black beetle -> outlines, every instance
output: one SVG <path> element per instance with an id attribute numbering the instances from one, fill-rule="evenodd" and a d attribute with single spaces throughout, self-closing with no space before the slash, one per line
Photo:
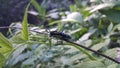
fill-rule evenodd
<path id="1" fill-rule="evenodd" d="M 71 35 L 70 37 L 69 35 L 62 32 L 54 31 L 50 31 L 50 37 L 53 37 L 58 38 L 62 40 L 70 40 L 71 39 Z"/>

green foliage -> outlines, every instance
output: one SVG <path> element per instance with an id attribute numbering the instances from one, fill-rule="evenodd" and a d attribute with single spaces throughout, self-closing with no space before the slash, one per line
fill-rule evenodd
<path id="1" fill-rule="evenodd" d="M 0 51 L 0 68 L 2 68 L 4 61 L 5 63 L 6 57 L 7 59 L 9 55 L 13 49 L 12 44 L 9 40 L 8 42 L 8 38 L 7 40 L 0 32 L 0 48 L 1 46 Z"/>
<path id="2" fill-rule="evenodd" d="M 5 58 L 3 55 L 3 54 L 0 53 L 0 68 L 2 68 L 3 64 L 4 64 Z"/>
<path id="3" fill-rule="evenodd" d="M 105 2 L 96 6 L 95 7 L 94 9 L 90 11 L 91 13 L 96 11 L 100 11 L 100 13 L 105 14 L 110 21 L 111 19 L 111 21 L 119 23 L 120 21 L 119 19 L 120 17 L 119 13 L 120 15 L 120 9 L 119 11 L 120 7 L 120 2 L 119 4 L 120 1 L 107 1 L 109 2 Z"/>
<path id="4" fill-rule="evenodd" d="M 24 41 L 27 41 L 28 39 L 28 26 L 27 21 L 28 23 L 27 18 L 28 14 L 27 16 L 28 12 L 28 11 L 30 4 L 31 3 L 29 3 L 26 8 L 23 19 L 22 24 L 21 36 Z M 33 0 L 31 0 L 31 1 L 32 1 Z"/>
<path id="5" fill-rule="evenodd" d="M 42 7 L 35 1 L 37 0 L 34 0 L 31 2 L 32 4 L 38 12 L 40 17 L 42 17 L 44 20 L 46 12 L 45 7 L 46 6 L 42 6 Z"/>
<path id="6" fill-rule="evenodd" d="M 112 48 L 114 49 L 110 49 L 104 52 L 104 54 L 105 54 L 111 57 L 116 58 L 117 53 L 116 48 Z M 104 57 L 103 61 L 105 65 L 109 67 L 111 64 L 115 64 L 109 60 L 105 58 Z"/>
<path id="7" fill-rule="evenodd" d="M 6 54 L 10 51 L 12 50 L 12 45 L 10 41 L 8 41 L 0 32 L 0 47 L 1 45 L 0 53 L 5 54 Z"/>
<path id="8" fill-rule="evenodd" d="M 75 68 L 106 68 L 106 66 L 102 63 L 98 61 L 86 61 L 88 62 L 83 62 L 75 66 Z"/>
<path id="9" fill-rule="evenodd" d="M 73 45 L 75 48 L 79 50 L 85 54 L 92 60 L 96 60 L 96 58 L 94 57 L 85 50 L 84 50 L 78 46 L 74 45 Z"/>
<path id="10" fill-rule="evenodd" d="M 108 19 L 114 22 L 119 23 L 120 22 L 119 17 L 120 19 L 120 10 L 108 9 L 110 10 L 100 10 L 100 12 L 106 15 Z"/>
<path id="11" fill-rule="evenodd" d="M 117 49 L 120 45 L 120 39 L 119 35 L 120 29 L 120 24 L 119 24 L 115 22 L 119 22 L 119 14 L 118 10 L 119 6 L 119 3 L 109 2 L 103 3 L 99 1 L 98 0 L 96 4 L 98 4 L 95 8 L 90 10 L 85 10 L 89 7 L 86 5 L 87 6 L 78 5 L 78 3 L 75 4 L 70 6 L 70 11 L 72 11 L 68 14 L 62 14 L 67 18 L 58 20 L 48 21 L 48 20 L 47 16 L 51 14 L 52 13 L 46 13 L 45 6 L 39 6 L 39 4 L 34 0 L 30 0 L 32 1 L 27 5 L 23 20 L 21 24 L 22 25 L 22 29 L 21 30 L 17 30 L 11 38 L 7 39 L 1 34 L 0 35 L 0 46 L 3 48 L 0 48 L 0 67 L 9 68 L 119 68 L 120 66 L 120 65 L 108 59 L 94 53 L 89 52 L 89 51 L 72 44 L 59 40 L 56 36 L 56 38 L 49 36 L 49 30 L 51 31 L 55 30 L 60 31 L 62 30 L 65 34 L 68 34 L 73 38 L 69 40 L 77 43 L 97 51 L 115 59 L 117 55 Z M 44 27 L 43 29 L 41 26 L 36 28 L 35 26 L 28 26 L 27 19 L 27 13 L 31 2 L 33 6 L 38 11 L 39 15 L 39 17 L 48 22 L 49 29 L 47 32 Z M 79 15 L 79 16 L 75 14 L 75 16 L 73 17 L 68 17 L 74 12 L 81 15 Z M 60 10 L 55 12 L 59 13 L 63 12 L 65 12 Z M 13 49 L 13 51 L 9 56 L 9 54 Z M 78 20 L 77 22 L 72 20 Z M 78 1 L 80 0 L 76 0 L 76 2 Z"/>

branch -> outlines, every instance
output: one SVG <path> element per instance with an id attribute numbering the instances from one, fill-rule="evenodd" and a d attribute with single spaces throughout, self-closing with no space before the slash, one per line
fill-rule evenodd
<path id="1" fill-rule="evenodd" d="M 5 26 L 1 26 L 3 27 L 0 27 L 0 29 L 12 28 L 18 29 L 22 29 L 23 28 L 15 27 Z M 35 32 L 40 34 L 44 34 L 47 35 L 47 33 L 38 31 L 37 30 L 33 30 L 29 29 L 30 31 Z"/>

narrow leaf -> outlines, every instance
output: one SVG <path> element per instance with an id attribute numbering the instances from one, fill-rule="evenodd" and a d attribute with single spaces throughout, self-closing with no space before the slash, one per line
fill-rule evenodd
<path id="1" fill-rule="evenodd" d="M 109 34 L 111 32 L 113 28 L 113 24 L 111 23 L 108 27 L 107 29 Z"/>
<path id="2" fill-rule="evenodd" d="M 37 0 L 34 0 L 31 2 L 32 4 L 38 12 L 40 14 L 38 15 L 44 18 L 46 13 L 45 7 L 44 6 L 40 6 L 36 1 Z"/>
<path id="3" fill-rule="evenodd" d="M 93 9 L 89 12 L 92 13 L 101 9 L 110 8 L 114 7 L 115 4 L 113 3 L 103 3 L 105 4 L 101 4 L 97 6 Z"/>
<path id="4" fill-rule="evenodd" d="M 27 22 L 27 17 L 28 9 L 30 5 L 30 3 L 29 3 L 26 8 L 23 19 L 22 23 L 22 27 L 21 34 L 23 40 L 27 41 L 28 39 L 28 28 L 27 24 L 28 20 Z"/>
<path id="5" fill-rule="evenodd" d="M 86 55 L 92 60 L 96 60 L 96 58 L 94 57 L 89 53 L 85 50 L 80 47 L 75 45 L 70 45 L 76 48 Z"/>

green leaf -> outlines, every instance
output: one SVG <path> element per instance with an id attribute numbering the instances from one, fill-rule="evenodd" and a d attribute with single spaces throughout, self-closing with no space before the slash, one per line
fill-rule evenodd
<path id="1" fill-rule="evenodd" d="M 13 51 L 7 60 L 7 65 L 6 63 L 5 68 L 7 68 L 7 66 L 11 66 L 9 67 L 14 66 L 18 63 L 24 60 L 27 56 L 23 57 L 24 56 L 21 57 L 20 55 L 24 54 L 29 53 L 30 56 L 30 52 L 24 52 L 26 48 L 27 51 L 27 44 L 23 44 L 25 43 L 21 44 L 20 43 L 19 47 L 17 47 L 14 51 L 14 53 Z M 17 68 L 18 68 L 18 67 L 17 66 Z"/>
<path id="2" fill-rule="evenodd" d="M 108 68 L 116 68 L 117 64 L 112 64 L 107 67 Z"/>
<path id="3" fill-rule="evenodd" d="M 91 29 L 93 30 L 89 30 L 89 32 L 84 34 L 79 40 L 81 42 L 82 42 L 89 39 L 90 36 L 94 33 L 95 33 L 96 29 Z"/>
<path id="4" fill-rule="evenodd" d="M 13 61 L 9 63 L 12 63 L 12 65 L 16 65 L 20 63 L 19 62 L 23 61 L 31 56 L 31 53 L 29 52 L 21 54 L 20 54 L 14 58 L 11 59 L 14 59 L 10 61 Z"/>
<path id="5" fill-rule="evenodd" d="M 105 54 L 111 57 L 116 58 L 117 50 L 117 48 L 112 48 L 114 49 L 110 49 L 105 52 Z"/>
<path id="6" fill-rule="evenodd" d="M 108 31 L 109 34 L 111 32 L 113 28 L 113 24 L 111 22 L 107 29 Z"/>
<path id="7" fill-rule="evenodd" d="M 114 59 L 116 58 L 117 52 L 117 48 L 112 48 L 114 49 L 110 49 L 104 52 L 104 54 Z M 113 64 L 114 62 L 106 58 L 104 59 L 103 60 L 104 64 L 109 65 Z"/>
<path id="8" fill-rule="evenodd" d="M 28 23 L 27 25 L 28 21 L 27 20 L 29 5 L 30 7 L 30 3 L 29 3 L 26 8 L 23 19 L 22 23 L 22 27 L 21 34 L 23 40 L 27 41 L 28 39 L 28 25 L 27 27 Z M 32 1 L 33 0 L 31 0 L 31 1 Z"/>
<path id="9" fill-rule="evenodd" d="M 7 40 L 9 39 L 5 38 L 0 32 L 0 44 L 1 48 L 0 49 L 0 53 L 5 54 L 6 54 L 11 51 L 12 51 L 13 48 L 11 42 Z"/>
<path id="10" fill-rule="evenodd" d="M 108 9 L 110 10 L 100 10 L 101 13 L 106 15 L 107 18 L 111 21 L 118 23 L 120 22 L 120 10 Z"/>
<path id="11" fill-rule="evenodd" d="M 87 58 L 87 57 L 84 53 L 84 56 L 79 50 L 72 46 L 64 46 L 70 48 L 69 50 L 65 52 L 65 54 L 69 55 L 67 54 L 72 54 L 74 55 L 70 55 L 69 61 L 70 60 L 72 62 L 73 62 L 80 59 Z"/>
<path id="12" fill-rule="evenodd" d="M 82 16 L 80 12 L 73 12 L 69 14 L 68 13 L 67 18 L 60 20 L 64 22 L 69 22 L 69 21 L 78 23 L 82 24 L 82 19 L 83 21 Z"/>
<path id="13" fill-rule="evenodd" d="M 11 52 L 13 48 L 11 42 L 10 44 L 10 40 L 9 42 L 7 38 L 5 38 L 0 32 L 0 48 L 1 46 L 0 51 L 0 68 L 2 68 L 2 64 L 4 63 L 5 59 L 6 58 L 7 58 L 9 53 Z M 5 57 L 4 58 L 4 56 L 5 56 Z"/>
<path id="14" fill-rule="evenodd" d="M 110 39 L 107 39 L 103 42 L 101 42 L 97 44 L 93 45 L 94 46 L 90 48 L 93 49 L 97 51 L 97 50 L 101 49 L 101 48 L 106 46 L 110 43 Z"/>
<path id="15" fill-rule="evenodd" d="M 96 58 L 89 53 L 87 51 L 76 45 L 70 45 L 74 47 L 86 55 L 92 60 L 96 60 Z"/>
<path id="16" fill-rule="evenodd" d="M 70 34 L 73 38 L 74 39 L 79 39 L 83 34 L 87 32 L 88 29 L 86 28 L 81 28 L 77 29 L 73 31 L 70 32 Z"/>
<path id="17" fill-rule="evenodd" d="M 120 68 L 120 64 L 118 64 L 116 68 Z"/>
<path id="18" fill-rule="evenodd" d="M 1 63 L 1 62 L 5 60 L 5 58 L 0 52 L 0 65 Z"/>
<path id="19" fill-rule="evenodd" d="M 16 44 L 20 44 L 25 42 L 21 37 L 20 35 L 16 35 L 11 38 L 12 42 L 12 43 Z"/>
<path id="20" fill-rule="evenodd" d="M 3 64 L 5 60 L 5 58 L 0 52 L 0 68 L 2 68 Z"/>
<path id="21" fill-rule="evenodd" d="M 111 8 L 115 6 L 115 4 L 113 3 L 104 3 L 102 4 L 101 4 L 97 6 L 93 7 L 95 8 L 91 10 L 90 13 L 92 13 L 101 9 Z"/>
<path id="22" fill-rule="evenodd" d="M 117 30 L 115 29 L 120 30 L 120 24 L 116 24 L 118 25 L 115 25 L 112 31 Z"/>
<path id="23" fill-rule="evenodd" d="M 88 62 L 83 62 L 75 66 L 74 68 L 106 68 L 104 64 L 98 61 L 86 61 Z"/>
<path id="24" fill-rule="evenodd" d="M 32 4 L 38 12 L 39 13 L 39 17 L 40 15 L 43 19 L 45 17 L 46 11 L 45 6 L 41 6 L 35 1 L 37 0 L 34 0 L 31 2 Z"/>
<path id="25" fill-rule="evenodd" d="M 70 5 L 69 7 L 71 12 L 73 12 L 77 10 L 75 5 Z"/>

